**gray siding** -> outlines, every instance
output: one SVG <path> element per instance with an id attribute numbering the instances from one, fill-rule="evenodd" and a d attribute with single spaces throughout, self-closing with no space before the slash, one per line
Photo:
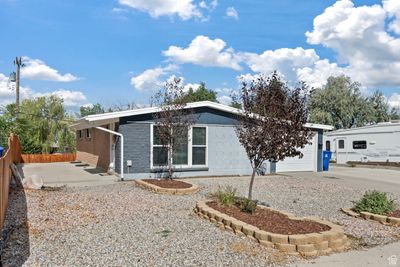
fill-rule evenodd
<path id="1" fill-rule="evenodd" d="M 124 171 L 125 175 L 128 175 L 128 171 L 132 173 L 146 173 L 150 172 L 150 124 L 146 123 L 130 123 L 126 124 L 120 125 L 118 130 L 124 137 Z M 120 174 L 120 145 L 119 140 L 116 146 L 116 171 Z M 132 160 L 132 167 L 128 170 L 127 165 L 127 160 Z"/>
<path id="2" fill-rule="evenodd" d="M 182 171 L 173 173 L 177 177 L 209 176 L 216 175 L 251 175 L 252 169 L 246 153 L 244 149 L 241 145 L 237 137 L 234 126 L 218 125 L 208 125 L 208 170 L 200 171 L 195 168 L 191 171 Z M 134 173 L 129 174 L 125 173 L 126 178 L 131 179 L 152 177 L 156 177 L 160 174 L 150 173 L 150 152 L 150 144 L 147 146 L 138 147 L 148 151 L 138 151 L 134 154 L 141 155 L 146 155 L 147 168 L 141 168 L 145 171 L 138 173 L 135 168 Z M 148 125 L 148 126 L 150 130 L 150 125 Z"/>

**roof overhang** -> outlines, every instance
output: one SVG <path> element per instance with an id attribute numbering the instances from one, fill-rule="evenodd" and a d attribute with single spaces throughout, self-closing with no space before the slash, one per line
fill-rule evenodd
<path id="1" fill-rule="evenodd" d="M 86 116 L 76 121 L 71 127 L 76 130 L 78 130 L 95 127 L 112 123 L 118 122 L 120 118 L 125 117 L 156 113 L 162 110 L 158 107 L 149 107 L 147 108 L 106 113 Z M 243 114 L 243 111 L 239 109 L 228 106 L 222 104 L 209 101 L 202 101 L 200 102 L 188 103 L 184 109 L 189 109 L 205 107 L 237 115 Z M 333 130 L 333 127 L 329 125 L 316 124 L 312 123 L 307 123 L 305 126 L 312 129 Z"/>

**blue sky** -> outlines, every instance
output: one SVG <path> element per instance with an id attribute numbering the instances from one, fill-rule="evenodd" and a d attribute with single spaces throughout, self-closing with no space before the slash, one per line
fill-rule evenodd
<path id="1" fill-rule="evenodd" d="M 268 73 L 276 68 L 289 81 L 304 80 L 314 86 L 321 86 L 329 75 L 345 74 L 362 83 L 366 94 L 377 88 L 382 89 L 392 106 L 400 105 L 400 5 L 398 0 L 371 1 L 359 1 L 305 0 L 300 2 L 295 0 L 266 1 L 262 0 L 246 1 L 145 0 L 57 1 L 0 0 L 0 23 L 4 32 L 0 44 L 0 105 L 12 102 L 14 95 L 7 85 L 7 77 L 14 67 L 12 63 L 15 56 L 24 56 L 27 66 L 22 75 L 23 98 L 54 93 L 63 97 L 71 110 L 81 105 L 99 102 L 107 106 L 131 103 L 148 104 L 150 97 L 159 86 L 172 75 L 183 77 L 185 83 L 194 86 L 203 80 L 209 88 L 219 91 L 220 102 L 229 102 L 230 91 L 238 88 L 237 77 L 241 75 L 251 76 L 258 73 Z"/>

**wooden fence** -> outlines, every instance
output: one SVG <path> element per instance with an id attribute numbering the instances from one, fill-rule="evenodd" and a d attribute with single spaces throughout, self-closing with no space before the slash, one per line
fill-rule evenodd
<path id="1" fill-rule="evenodd" d="M 8 140 L 8 149 L 5 153 L 3 157 L 0 158 L 0 187 L 1 185 L 0 192 L 0 231 L 3 227 L 7 210 L 8 202 L 9 190 L 10 182 L 12 175 L 11 169 L 10 167 L 13 163 L 17 164 L 21 162 L 21 147 L 20 142 L 17 135 L 11 134 Z"/>
<path id="2" fill-rule="evenodd" d="M 75 161 L 76 159 L 76 154 L 70 153 L 68 154 L 23 154 L 21 155 L 23 164 L 24 163 L 44 163 L 63 162 L 68 162 Z"/>

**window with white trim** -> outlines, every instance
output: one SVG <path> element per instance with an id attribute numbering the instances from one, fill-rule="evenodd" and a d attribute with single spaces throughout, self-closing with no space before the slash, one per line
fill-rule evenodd
<path id="1" fill-rule="evenodd" d="M 192 130 L 192 165 L 206 165 L 207 140 L 206 135 L 207 134 L 206 127 L 193 127 Z"/>
<path id="2" fill-rule="evenodd" d="M 78 136 L 78 137 L 80 140 L 84 138 L 83 137 L 82 130 L 78 130 L 78 134 L 77 132 Z"/>
<path id="3" fill-rule="evenodd" d="M 173 146 L 172 157 L 172 165 L 182 167 L 201 166 L 207 166 L 207 128 L 204 126 L 194 126 L 188 131 L 180 131 L 181 138 L 176 140 Z M 160 136 L 160 128 L 158 128 L 163 126 L 152 125 L 152 166 L 156 167 L 159 166 L 167 166 L 169 156 L 168 154 L 169 146 L 162 143 Z"/>

